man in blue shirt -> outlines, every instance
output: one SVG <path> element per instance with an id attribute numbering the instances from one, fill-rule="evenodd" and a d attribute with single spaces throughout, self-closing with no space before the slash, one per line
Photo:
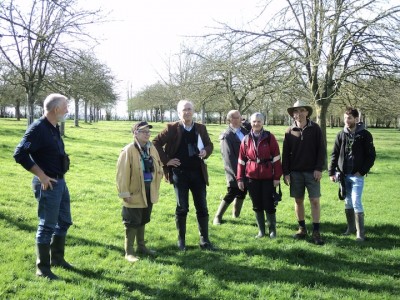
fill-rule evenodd
<path id="1" fill-rule="evenodd" d="M 51 94 L 44 100 L 44 115 L 30 126 L 15 150 L 14 155 L 16 162 L 35 175 L 32 181 L 33 190 L 38 203 L 38 213 L 39 223 L 36 235 L 37 266 L 36 275 L 54 280 L 59 278 L 51 270 L 51 266 L 59 266 L 68 269 L 73 267 L 64 259 L 65 239 L 68 229 L 72 224 L 69 192 L 64 177 L 69 168 L 69 159 L 64 149 L 64 144 L 60 134 L 58 122 L 63 121 L 68 111 L 67 97 L 59 94 Z"/>

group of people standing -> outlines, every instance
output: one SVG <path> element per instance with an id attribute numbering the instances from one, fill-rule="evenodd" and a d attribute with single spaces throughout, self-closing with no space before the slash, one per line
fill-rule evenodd
<path id="1" fill-rule="evenodd" d="M 276 238 L 276 203 L 273 197 L 276 193 L 274 189 L 280 184 L 280 178 L 283 174 L 284 183 L 290 187 L 290 196 L 295 199 L 295 212 L 298 223 L 298 231 L 292 236 L 296 239 L 305 239 L 308 233 L 305 221 L 305 209 L 304 202 L 306 188 L 311 206 L 312 232 L 312 241 L 317 245 L 324 245 L 320 232 L 320 199 L 321 193 L 320 182 L 325 161 L 326 146 L 319 125 L 309 119 L 313 112 L 313 108 L 300 100 L 286 110 L 293 120 L 292 125 L 286 130 L 283 143 L 282 162 L 277 141 L 274 135 L 263 128 L 264 116 L 260 113 L 254 113 L 250 118 L 251 129 L 246 130 L 238 121 L 241 117 L 239 111 L 233 110 L 228 113 L 227 118 L 229 125 L 226 131 L 221 134 L 220 138 L 221 148 L 227 183 L 227 193 L 221 201 L 213 221 L 213 225 L 220 225 L 224 214 L 230 204 L 234 202 L 233 217 L 237 217 L 243 203 L 247 190 L 251 199 L 259 231 L 255 238 L 265 237 L 265 218 L 267 222 L 270 238 Z M 345 205 L 345 212 L 347 223 L 347 230 L 342 234 L 347 235 L 356 233 L 356 241 L 365 241 L 364 211 L 361 199 L 364 183 L 364 178 L 374 164 L 376 154 L 371 133 L 365 129 L 364 123 L 360 122 L 358 109 L 347 108 L 344 113 L 344 128 L 337 135 L 332 152 L 328 172 L 330 179 L 334 182 L 341 181 L 341 192 Z"/>
<path id="2" fill-rule="evenodd" d="M 284 175 L 284 183 L 290 186 L 290 196 L 295 198 L 295 210 L 300 229 L 293 235 L 297 239 L 305 239 L 307 234 L 305 219 L 304 197 L 306 188 L 310 199 L 313 228 L 312 239 L 315 244 L 323 245 L 319 229 L 320 221 L 320 181 L 325 160 L 325 145 L 320 127 L 310 119 L 312 112 L 312 108 L 301 101 L 297 101 L 292 107 L 288 108 L 288 113 L 293 119 L 293 124 L 286 130 L 283 145 L 282 160 L 278 143 L 274 135 L 262 127 L 265 121 L 264 115 L 260 113 L 255 113 L 250 116 L 251 130 L 243 136 L 240 132 L 244 130 L 231 116 L 240 117 L 239 111 L 232 111 L 228 113 L 229 127 L 220 137 L 222 153 L 228 185 L 228 192 L 221 203 L 214 219 L 214 224 L 220 224 L 223 215 L 229 205 L 235 198 L 243 199 L 247 189 L 251 200 L 259 231 L 255 238 L 260 238 L 266 235 L 265 222 L 268 226 L 268 233 L 270 238 L 276 238 L 276 205 L 273 197 L 275 190 L 280 184 L 280 179 Z"/>
<path id="3" fill-rule="evenodd" d="M 272 133 L 264 129 L 265 117 L 260 113 L 253 113 L 250 118 L 250 127 L 244 128 L 240 112 L 234 109 L 227 114 L 229 126 L 220 136 L 221 149 L 227 182 L 227 192 L 221 201 L 213 221 L 213 225 L 221 225 L 224 213 L 233 202 L 233 217 L 239 217 L 243 202 L 248 192 L 251 200 L 258 228 L 257 238 L 265 238 L 267 222 L 269 238 L 276 238 L 276 203 L 273 196 L 282 176 L 285 184 L 290 185 L 290 196 L 295 199 L 295 210 L 299 227 L 293 238 L 302 239 L 307 237 L 304 202 L 306 188 L 310 199 L 313 225 L 312 241 L 319 246 L 324 243 L 320 234 L 320 184 L 325 158 L 325 144 L 320 127 L 310 119 L 313 109 L 300 100 L 287 110 L 294 122 L 285 133 L 282 155 L 282 163 L 278 142 Z M 147 248 L 145 242 L 145 225 L 150 221 L 153 204 L 158 203 L 160 183 L 163 176 L 173 185 L 176 198 L 175 221 L 177 232 L 177 246 L 180 251 L 186 251 L 186 223 L 189 210 L 189 191 L 192 195 L 196 213 L 200 248 L 211 251 L 216 249 L 209 239 L 209 214 L 207 204 L 206 187 L 209 183 L 206 160 L 213 152 L 213 146 L 205 125 L 193 122 L 194 106 L 190 100 L 180 100 L 177 106 L 179 121 L 170 124 L 150 142 L 151 125 L 144 121 L 136 122 L 132 128 L 133 142 L 123 148 L 118 158 L 116 179 L 118 194 L 122 204 L 122 218 L 125 229 L 125 257 L 130 263 L 138 260 L 136 253 L 155 255 L 155 251 Z M 65 239 L 68 229 L 72 224 L 69 193 L 64 177 L 69 167 L 69 162 L 59 130 L 59 123 L 68 111 L 67 98 L 59 94 L 50 94 L 44 102 L 45 114 L 29 127 L 14 153 L 15 160 L 34 175 L 33 182 L 34 193 L 38 203 L 39 224 L 36 236 L 37 255 L 36 266 L 36 275 L 52 279 L 58 278 L 51 270 L 51 265 L 70 269 L 75 268 L 64 259 Z M 345 113 L 345 127 L 337 136 L 331 158 L 329 173 L 331 180 L 336 181 L 338 171 L 342 176 L 346 190 L 345 209 L 348 226 L 345 234 L 357 233 L 357 240 L 364 241 L 364 214 L 361 200 L 364 178 L 374 163 L 375 153 L 372 136 L 359 121 L 358 110 L 349 108 Z M 137 244 L 135 253 L 134 248 L 135 240 Z"/>

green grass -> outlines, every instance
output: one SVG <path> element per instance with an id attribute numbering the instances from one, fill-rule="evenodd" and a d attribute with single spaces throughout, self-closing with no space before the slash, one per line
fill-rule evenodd
<path id="1" fill-rule="evenodd" d="M 120 215 L 121 208 L 115 185 L 115 166 L 120 149 L 131 141 L 130 122 L 102 122 L 90 125 L 81 123 L 81 127 L 75 129 L 69 121 L 66 126 L 65 144 L 72 163 L 67 179 L 71 196 L 74 224 L 70 229 L 67 241 L 66 258 L 77 267 L 76 272 L 53 268 L 63 280 L 52 282 L 35 277 L 34 239 L 37 223 L 37 206 L 31 190 L 31 175 L 13 161 L 12 152 L 24 133 L 27 122 L 0 118 L 0 299 L 290 299 L 398 299 L 400 295 L 400 199 L 397 185 L 400 172 L 400 132 L 393 129 L 371 129 L 377 147 L 377 162 L 366 179 L 363 201 L 365 208 L 366 231 L 368 239 L 364 244 L 354 243 L 354 237 L 340 236 L 345 227 L 344 204 L 337 198 L 337 185 L 330 182 L 325 171 L 322 183 L 321 214 L 321 229 L 327 244 L 321 247 L 305 241 L 294 241 L 291 237 L 297 226 L 293 209 L 293 200 L 289 198 L 287 186 L 283 187 L 283 200 L 277 208 L 278 239 L 254 239 L 257 230 L 250 200 L 246 198 L 241 217 L 233 220 L 229 209 L 225 215 L 223 226 L 210 226 L 210 237 L 220 250 L 216 252 L 202 252 L 198 246 L 198 233 L 192 201 L 187 228 L 187 253 L 178 253 L 176 247 L 176 231 L 174 223 L 175 197 L 171 186 L 163 181 L 160 201 L 154 208 L 151 222 L 147 225 L 146 244 L 159 253 L 156 258 L 143 258 L 133 265 L 125 261 L 123 255 L 124 231 Z M 218 135 L 225 126 L 209 125 L 208 129 L 215 146 L 214 154 L 209 158 L 210 185 L 207 190 L 210 222 L 226 189 L 221 157 L 219 150 Z M 268 127 L 277 137 L 281 146 L 285 127 Z M 333 140 L 339 129 L 328 129 L 328 154 L 331 149 Z M 166 125 L 154 124 L 152 137 Z M 308 225 L 310 225 L 310 210 L 308 202 L 306 208 Z"/>

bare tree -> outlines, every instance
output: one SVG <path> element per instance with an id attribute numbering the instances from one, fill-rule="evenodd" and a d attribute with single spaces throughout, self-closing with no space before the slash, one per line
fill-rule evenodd
<path id="1" fill-rule="evenodd" d="M 114 105 L 117 97 L 114 91 L 115 79 L 109 68 L 104 64 L 100 62 L 92 52 L 79 51 L 75 56 L 72 61 L 66 60 L 59 62 L 56 67 L 51 69 L 49 73 L 50 86 L 66 95 L 74 100 L 75 107 L 74 118 L 74 126 L 79 127 L 79 109 L 81 100 L 90 100 L 98 109 L 103 108 L 109 108 L 110 105 Z"/>
<path id="2" fill-rule="evenodd" d="M 28 125 L 33 122 L 34 114 L 34 105 L 51 64 L 71 57 L 73 53 L 72 44 L 83 46 L 82 42 L 91 38 L 85 31 L 86 27 L 100 20 L 100 11 L 89 11 L 80 8 L 76 0 L 31 0 L 28 5 L 25 1 L 5 0 L 0 3 L 0 53 L 9 62 L 19 75 L 26 94 L 28 107 Z"/>
<path id="3" fill-rule="evenodd" d="M 25 97 L 24 91 L 22 87 L 19 83 L 19 79 L 16 73 L 13 69 L 3 66 L 2 71 L 0 77 L 0 93 L 1 103 L 5 106 L 10 106 L 14 107 L 15 113 L 15 118 L 19 121 L 21 117 L 21 104 Z"/>
<path id="4" fill-rule="evenodd" d="M 356 85 L 354 84 L 349 84 L 343 85 L 340 95 L 334 102 L 341 104 L 341 107 L 346 106 L 356 107 L 361 111 L 361 115 L 366 123 L 365 115 L 369 117 L 370 124 L 378 127 L 382 126 L 389 127 L 394 123 L 395 127 L 397 127 L 397 120 L 400 116 L 400 86 L 399 88 L 400 79 L 393 76 L 389 76 L 385 79 L 374 79 L 376 78 L 360 80 Z M 343 109 L 342 109 L 339 116 L 343 113 Z"/>
<path id="5" fill-rule="evenodd" d="M 268 45 L 268 47 L 285 54 L 276 58 L 286 63 L 297 75 L 297 81 L 308 94 L 310 100 L 316 107 L 317 120 L 320 124 L 326 138 L 326 120 L 328 108 L 333 98 L 339 94 L 342 85 L 347 82 L 356 82 L 357 76 L 382 78 L 387 74 L 398 74 L 400 65 L 399 57 L 400 49 L 400 35 L 398 30 L 400 23 L 400 6 L 388 6 L 387 1 L 355 0 L 286 0 L 286 6 L 270 20 L 265 21 L 266 27 L 262 30 L 256 31 L 226 27 L 227 34 L 239 36 L 244 40 L 258 40 L 260 44 Z M 269 10 L 265 8 L 260 17 Z"/>

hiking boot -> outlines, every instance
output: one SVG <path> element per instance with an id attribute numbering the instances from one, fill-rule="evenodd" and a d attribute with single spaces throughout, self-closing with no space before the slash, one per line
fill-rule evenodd
<path id="1" fill-rule="evenodd" d="M 293 236 L 294 239 L 305 239 L 307 235 L 307 231 L 305 227 L 301 227 L 301 225 L 298 230 Z"/>
<path id="2" fill-rule="evenodd" d="M 321 239 L 320 232 L 318 231 L 314 231 L 312 235 L 312 239 L 314 243 L 314 244 L 319 245 L 323 245 L 324 243 L 325 242 Z"/>

